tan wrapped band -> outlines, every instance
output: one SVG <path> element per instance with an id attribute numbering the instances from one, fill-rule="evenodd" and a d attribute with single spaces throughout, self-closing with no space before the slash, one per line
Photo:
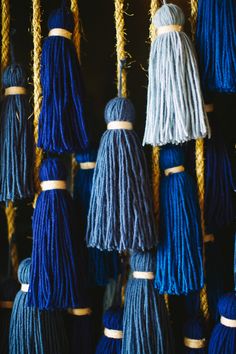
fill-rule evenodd
<path id="1" fill-rule="evenodd" d="M 168 25 L 166 26 L 162 26 L 158 27 L 157 32 L 157 36 L 171 32 L 178 32 L 182 31 L 182 28 L 184 28 L 180 25 Z"/>
<path id="2" fill-rule="evenodd" d="M 205 338 L 201 339 L 193 339 L 185 337 L 184 338 L 184 343 L 185 347 L 195 349 L 205 348 L 206 344 L 206 340 Z"/>
<path id="3" fill-rule="evenodd" d="M 24 292 L 28 292 L 29 288 L 29 284 L 21 284 L 21 291 Z"/>
<path id="4" fill-rule="evenodd" d="M 184 166 L 180 165 L 181 166 L 177 166 L 170 168 L 164 170 L 165 175 L 168 176 L 168 175 L 182 172 L 185 170 Z"/>
<path id="5" fill-rule="evenodd" d="M 109 338 L 118 339 L 122 339 L 123 337 L 123 331 L 118 330 L 114 330 L 106 328 L 104 328 L 104 335 Z"/>
<path id="6" fill-rule="evenodd" d="M 225 317 L 221 316 L 220 321 L 221 324 L 227 327 L 234 328 L 236 328 L 236 320 L 229 319 Z"/>
<path id="7" fill-rule="evenodd" d="M 60 180 L 51 180 L 49 181 L 45 181 L 41 182 L 41 185 L 42 191 L 45 191 L 59 189 L 65 190 L 66 188 L 66 181 Z"/>
<path id="8" fill-rule="evenodd" d="M 133 278 L 138 279 L 142 279 L 153 280 L 155 277 L 153 272 L 146 272 L 134 271 L 133 274 Z"/>
<path id="9" fill-rule="evenodd" d="M 107 129 L 110 130 L 120 129 L 131 130 L 133 129 L 133 124 L 131 122 L 127 121 L 111 121 L 113 122 L 109 122 L 107 126 Z"/>
<path id="10" fill-rule="evenodd" d="M 209 113 L 214 111 L 214 105 L 212 104 L 206 104 L 204 105 L 206 113 Z"/>
<path id="11" fill-rule="evenodd" d="M 12 95 L 25 95 L 27 92 L 25 87 L 16 86 L 12 86 L 5 89 L 5 96 Z"/>
<path id="12" fill-rule="evenodd" d="M 214 242 L 215 240 L 214 235 L 212 234 L 208 234 L 204 235 L 204 239 L 203 237 L 204 243 L 210 242 Z"/>
<path id="13" fill-rule="evenodd" d="M 90 308 L 77 308 L 73 309 L 68 309 L 68 313 L 76 316 L 82 316 L 91 315 L 92 312 Z"/>
<path id="14" fill-rule="evenodd" d="M 0 308 L 5 309 L 12 309 L 13 305 L 13 302 L 11 301 L 0 301 Z"/>
<path id="15" fill-rule="evenodd" d="M 60 28 L 55 28 L 51 30 L 50 29 L 48 36 L 60 36 L 66 38 L 70 40 L 72 37 L 72 33 L 64 29 Z"/>
<path id="16" fill-rule="evenodd" d="M 80 168 L 81 169 L 83 170 L 94 169 L 96 165 L 96 162 L 84 162 L 79 164 Z"/>

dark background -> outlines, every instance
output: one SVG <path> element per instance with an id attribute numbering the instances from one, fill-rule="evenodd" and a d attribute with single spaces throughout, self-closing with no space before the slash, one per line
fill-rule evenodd
<path id="1" fill-rule="evenodd" d="M 99 143 L 102 132 L 106 129 L 103 114 L 104 108 L 108 100 L 116 95 L 116 62 L 114 12 L 114 0 L 101 0 L 97 1 L 79 0 L 79 7 L 83 32 L 82 36 L 81 57 L 82 68 L 86 92 L 87 121 L 95 144 Z M 150 0 L 130 0 L 126 10 L 127 14 L 126 18 L 127 50 L 130 55 L 128 62 L 129 66 L 128 73 L 128 88 L 129 96 L 135 105 L 137 114 L 136 129 L 141 139 L 144 132 L 149 44 L 149 14 Z M 11 0 L 11 25 L 16 31 L 14 38 L 15 53 L 17 61 L 23 63 L 29 75 L 29 82 L 32 83 L 32 37 L 31 30 L 32 4 L 30 0 Z M 213 99 L 218 113 L 222 134 L 226 142 L 233 166 L 234 174 L 236 170 L 235 155 L 236 95 L 217 94 Z M 18 245 L 20 259 L 30 255 L 32 241 L 31 234 L 31 219 L 32 209 L 30 205 L 24 206 L 19 205 L 17 212 L 17 221 L 16 241 Z M 219 238 L 225 264 L 225 291 L 231 290 L 233 286 L 233 226 L 221 231 Z M 49 0 L 41 0 L 43 37 L 47 37 L 47 19 L 51 10 L 60 5 L 61 1 Z M 181 298 L 173 299 L 175 311 L 173 320 L 175 325 L 176 337 L 180 339 L 181 324 L 183 316 Z M 186 31 L 189 32 L 190 27 L 187 20 L 190 14 L 190 0 L 172 1 L 180 5 L 186 14 Z M 97 299 L 101 300 L 103 289 L 97 289 Z M 147 156 L 150 162 L 150 148 L 145 148 Z M 6 227 L 3 220 L 1 226 L 5 233 Z M 6 245 L 2 248 L 1 253 L 6 249 Z"/>

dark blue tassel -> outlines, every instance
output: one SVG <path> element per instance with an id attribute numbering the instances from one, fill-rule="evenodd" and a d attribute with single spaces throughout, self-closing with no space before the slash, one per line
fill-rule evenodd
<path id="1" fill-rule="evenodd" d="M 87 240 L 88 247 L 96 247 L 101 250 L 116 250 L 120 252 L 129 249 L 150 249 L 157 244 L 157 237 L 153 213 L 150 182 L 149 180 L 145 157 L 137 134 L 133 130 L 119 129 L 106 130 L 102 137 L 98 153 L 97 162 L 95 169 L 88 217 Z M 117 97 L 109 101 L 105 109 L 105 117 L 106 123 L 114 121 L 127 121 L 133 123 L 135 119 L 135 112 L 134 107 L 130 100 L 121 97 Z"/>
<path id="2" fill-rule="evenodd" d="M 42 108 L 39 120 L 39 129 L 38 146 L 47 151 L 60 153 L 69 152 L 76 152 L 86 148 L 88 145 L 88 138 L 85 127 L 82 97 L 82 90 L 80 66 L 72 40 L 66 38 L 61 36 L 48 36 L 45 40 L 43 45 L 41 63 L 41 77 L 43 101 L 42 102 Z M 54 11 L 49 18 L 48 23 L 49 30 L 57 28 L 64 29 L 73 33 L 74 25 L 73 16 L 70 10 L 64 6 L 62 7 Z"/>
<path id="3" fill-rule="evenodd" d="M 131 277 L 128 282 L 125 295 L 124 320 L 124 334 L 122 346 L 122 354 L 128 354 L 132 353 L 141 354 L 150 354 L 154 353 L 159 354 L 174 354 L 174 349 L 168 316 L 163 298 L 156 292 L 152 279 L 138 279 Z M 134 252 L 131 256 L 130 263 L 132 272 L 150 272 L 154 279 L 155 265 L 155 258 L 150 252 L 142 253 Z"/>
<path id="4" fill-rule="evenodd" d="M 207 346 L 206 335 L 204 327 L 203 322 L 200 318 L 192 318 L 188 320 L 187 320 L 184 326 L 184 351 L 182 351 L 186 354 L 206 354 L 207 352 Z"/>
<path id="5" fill-rule="evenodd" d="M 198 11 L 196 37 L 196 43 L 200 64 L 202 83 L 204 91 L 236 92 L 236 48 L 235 44 L 236 30 L 236 0 L 198 0 Z"/>
<path id="6" fill-rule="evenodd" d="M 205 186 L 205 215 L 206 229 L 207 233 L 213 233 L 226 226 L 233 222 L 233 196 L 232 196 L 234 187 L 231 166 L 226 146 L 225 145 L 219 128 L 217 124 L 216 116 L 212 112 L 209 116 L 212 130 L 212 135 L 211 139 L 206 140 L 206 147 Z"/>
<path id="7" fill-rule="evenodd" d="M 40 312 L 39 310 L 28 306 L 28 293 L 21 290 L 17 294 L 14 303 L 11 317 L 9 341 L 9 354 L 21 354 L 25 353 L 40 354 L 54 353 L 61 354 L 68 354 L 68 345 L 61 313 L 57 312 L 45 311 Z M 20 263 L 18 271 L 18 279 L 21 284 L 29 284 L 29 280 L 31 271 L 31 259 L 27 258 Z"/>
<path id="8" fill-rule="evenodd" d="M 96 248 L 88 248 L 88 266 L 89 280 L 91 285 L 106 286 L 110 278 L 111 279 L 117 279 L 119 272 L 119 259 L 117 251 L 110 252 L 106 251 L 101 251 Z M 93 176 L 94 172 L 94 168 L 85 169 L 79 168 L 75 176 L 74 187 L 74 198 L 76 206 L 76 210 L 78 210 L 84 222 L 84 230 L 86 230 L 87 216 L 89 208 L 89 204 L 91 193 Z M 94 162 L 96 161 L 97 151 L 93 149 L 81 153 L 76 156 L 76 159 L 79 164 L 83 163 Z"/>
<path id="9" fill-rule="evenodd" d="M 209 354 L 236 354 L 236 295 L 234 292 L 225 295 L 220 299 L 218 307 L 220 315 L 222 316 L 220 322 L 214 328 L 212 332 L 209 344 Z M 232 327 L 222 324 L 221 321 L 225 319 L 234 320 L 234 326 Z"/>
<path id="10" fill-rule="evenodd" d="M 30 280 L 29 305 L 42 309 L 61 309 L 71 307 L 78 307 L 78 277 L 76 270 L 77 250 L 73 245 L 75 232 L 74 227 L 74 211 L 72 199 L 68 191 L 61 189 L 55 189 L 42 191 L 37 200 L 33 216 L 33 239 L 32 262 L 32 272 Z M 66 181 L 66 169 L 58 158 L 50 158 L 42 162 L 39 176 L 41 181 Z"/>
<path id="11" fill-rule="evenodd" d="M 161 180 L 160 191 L 161 202 L 160 217 L 161 239 L 157 249 L 157 267 L 155 285 L 161 294 L 165 293 L 178 295 L 183 294 L 187 294 L 192 291 L 196 291 L 203 287 L 204 281 L 202 254 L 202 238 L 199 207 L 198 202 L 196 186 L 193 179 L 186 171 L 174 173 L 170 172 L 169 176 L 163 176 Z M 174 167 L 184 165 L 184 156 L 182 147 L 178 146 L 168 145 L 161 149 L 160 154 L 160 166 L 162 170 L 170 169 Z"/>
<path id="12" fill-rule="evenodd" d="M 118 331 L 122 331 L 123 327 L 123 309 L 120 307 L 112 307 L 106 311 L 103 317 L 104 330 L 104 334 L 101 338 L 97 346 L 96 350 L 96 354 L 120 354 L 121 352 L 122 343 L 122 339 L 115 338 L 111 338 L 105 335 L 105 329 L 113 330 Z"/>
<path id="13" fill-rule="evenodd" d="M 11 94 L 3 96 L 2 100 L 0 126 L 0 200 L 5 202 L 32 197 L 34 193 L 33 186 L 33 176 L 32 172 L 33 162 L 33 154 L 34 148 L 32 124 L 33 120 L 30 115 L 29 97 L 25 94 Z M 21 65 L 14 63 L 7 67 L 3 74 L 2 80 L 4 89 L 14 86 L 26 88 L 27 84 L 27 77 Z"/>
<path id="14" fill-rule="evenodd" d="M 7 279 L 3 281 L 0 285 L 0 353 L 3 354 L 8 354 L 9 352 L 9 336 L 10 320 L 12 311 L 12 307 L 15 296 L 19 289 L 19 284 L 15 279 L 11 278 L 7 278 Z"/>

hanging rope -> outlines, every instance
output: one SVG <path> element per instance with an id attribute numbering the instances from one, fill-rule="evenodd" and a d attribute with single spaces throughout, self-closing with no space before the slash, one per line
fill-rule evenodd
<path id="1" fill-rule="evenodd" d="M 116 41 L 117 63 L 117 85 L 118 95 L 120 95 L 124 97 L 127 97 L 127 73 L 125 69 L 124 68 L 124 64 L 126 60 L 127 56 L 127 53 L 125 49 L 126 39 L 125 29 L 124 12 L 124 0 L 115 0 L 115 10 L 114 17 L 115 15 L 116 37 Z"/>
<path id="2" fill-rule="evenodd" d="M 38 138 L 38 125 L 40 112 L 41 108 L 42 98 L 42 92 L 40 80 L 40 69 L 41 47 L 41 37 L 42 39 L 41 30 L 41 17 L 40 4 L 40 0 L 33 0 L 33 17 L 32 21 L 33 43 L 33 74 L 34 94 L 33 98 L 34 102 L 34 134 L 35 144 L 37 144 Z M 37 147 L 36 148 L 35 156 L 34 177 L 36 193 L 36 197 L 40 190 L 39 172 L 39 168 L 42 160 L 43 154 L 43 150 Z"/>
<path id="3" fill-rule="evenodd" d="M 199 202 L 201 214 L 201 224 L 203 236 L 205 233 L 204 210 L 204 192 L 205 188 L 204 183 L 204 168 L 205 164 L 204 159 L 204 139 L 197 139 L 195 145 L 195 153 L 196 175 L 197 179 L 198 191 Z M 192 38 L 194 42 L 195 35 L 197 18 L 198 0 L 191 0 L 191 15 L 190 20 L 191 24 Z M 200 291 L 200 298 L 201 310 L 205 320 L 209 320 L 209 312 L 207 295 L 206 286 Z M 205 260 L 204 243 L 203 244 L 203 261 Z"/>
<path id="4" fill-rule="evenodd" d="M 2 14 L 1 13 L 2 24 L 1 37 L 2 35 L 1 52 L 1 72 L 3 72 L 5 68 L 9 65 L 10 51 L 10 4 L 9 0 L 1 0 L 1 4 Z M 9 203 L 5 210 L 6 214 L 8 229 L 8 237 L 10 253 L 9 256 L 11 260 L 13 272 L 14 276 L 16 276 L 18 267 L 18 260 L 16 244 L 12 242 L 12 238 L 15 232 L 15 209 L 13 203 L 9 201 Z"/>

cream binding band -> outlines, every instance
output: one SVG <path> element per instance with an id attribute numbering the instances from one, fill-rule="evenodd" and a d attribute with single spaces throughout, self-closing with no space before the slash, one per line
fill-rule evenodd
<path id="1" fill-rule="evenodd" d="M 12 95 L 25 95 L 27 92 L 25 87 L 17 86 L 12 86 L 5 89 L 5 96 Z"/>
<path id="2" fill-rule="evenodd" d="M 210 242 L 214 242 L 215 240 L 214 235 L 212 234 L 207 234 L 205 235 L 204 235 L 203 239 L 204 243 Z"/>
<path id="3" fill-rule="evenodd" d="M 79 164 L 80 168 L 80 169 L 85 170 L 94 169 L 96 165 L 96 162 L 83 162 Z"/>
<path id="4" fill-rule="evenodd" d="M 66 181 L 62 180 L 48 180 L 50 181 L 45 181 L 41 182 L 41 187 L 42 191 L 54 190 L 57 189 L 66 190 Z"/>
<path id="5" fill-rule="evenodd" d="M 140 279 L 153 280 L 155 277 L 153 272 L 148 272 L 134 271 L 133 274 L 133 278 L 138 279 Z"/>
<path id="6" fill-rule="evenodd" d="M 177 166 L 170 168 L 164 170 L 165 176 L 168 176 L 172 174 L 179 173 L 185 171 L 185 170 L 184 166 L 180 165 L 181 166 Z"/>
<path id="7" fill-rule="evenodd" d="M 60 28 L 55 28 L 51 30 L 50 29 L 48 36 L 58 36 L 66 38 L 70 40 L 71 40 L 72 36 L 72 33 L 64 29 Z"/>
<path id="8" fill-rule="evenodd" d="M 119 129 L 132 130 L 133 128 L 133 124 L 131 122 L 127 121 L 112 121 L 110 122 L 109 122 L 107 126 L 107 130 L 114 130 Z"/>
<path id="9" fill-rule="evenodd" d="M 234 328 L 236 328 L 236 318 L 235 320 L 229 319 L 225 317 L 221 316 L 220 321 L 221 324 L 227 327 Z"/>
<path id="10" fill-rule="evenodd" d="M 206 113 L 209 113 L 214 111 L 214 105 L 212 104 L 205 104 L 204 106 Z"/>
<path id="11" fill-rule="evenodd" d="M 181 32 L 183 28 L 181 25 L 168 25 L 164 26 L 161 26 L 157 28 L 157 36 L 171 32 Z"/>
<path id="12" fill-rule="evenodd" d="M 21 284 L 21 291 L 24 292 L 28 292 L 29 288 L 29 284 Z"/>
<path id="13" fill-rule="evenodd" d="M 184 343 L 185 347 L 194 349 L 198 349 L 205 348 L 206 344 L 206 340 L 205 338 L 201 339 L 193 339 L 185 337 L 184 339 Z"/>
<path id="14" fill-rule="evenodd" d="M 0 308 L 3 309 L 12 309 L 13 305 L 13 302 L 11 301 L 0 301 Z"/>
<path id="15" fill-rule="evenodd" d="M 118 339 L 122 339 L 123 337 L 123 331 L 118 330 L 114 330 L 106 328 L 104 328 L 104 335 L 109 338 Z"/>
<path id="16" fill-rule="evenodd" d="M 82 316 L 91 315 L 92 312 L 90 308 L 77 308 L 73 309 L 68 309 L 68 313 L 76 316 Z"/>

